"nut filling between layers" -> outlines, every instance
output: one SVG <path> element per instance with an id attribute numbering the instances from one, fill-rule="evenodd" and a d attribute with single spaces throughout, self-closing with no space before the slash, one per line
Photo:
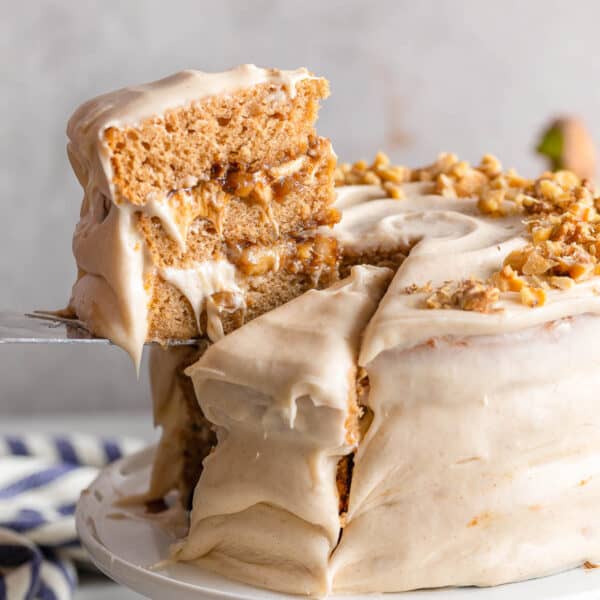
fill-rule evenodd
<path id="1" fill-rule="evenodd" d="M 316 212 L 312 195 L 331 193 L 318 181 L 323 177 L 327 180 L 333 167 L 330 145 L 327 140 L 312 137 L 306 154 L 254 172 L 246 171 L 238 165 L 213 165 L 211 181 L 195 182 L 194 187 L 170 192 L 161 200 L 151 196 L 139 212 L 138 223 L 156 269 L 147 279 L 146 285 L 150 293 L 149 338 L 161 339 L 169 328 L 157 325 L 163 314 L 171 312 L 169 305 L 180 313 L 171 321 L 182 322 L 180 335 L 192 337 L 206 332 L 212 340 L 219 339 L 225 333 L 221 318 L 228 320 L 227 330 L 237 327 L 253 316 L 252 301 L 245 297 L 246 290 L 257 286 L 261 276 L 281 271 L 306 277 L 310 287 L 317 287 L 322 280 L 326 285 L 337 278 L 337 248 L 334 240 L 308 233 L 319 225 L 331 223 L 338 219 L 337 210 L 329 208 L 325 198 L 318 200 L 324 209 Z M 280 221 L 286 224 L 287 231 L 281 232 Z M 172 286 L 176 290 L 166 291 L 164 286 Z M 190 312 L 194 315 L 195 326 L 191 323 Z"/>

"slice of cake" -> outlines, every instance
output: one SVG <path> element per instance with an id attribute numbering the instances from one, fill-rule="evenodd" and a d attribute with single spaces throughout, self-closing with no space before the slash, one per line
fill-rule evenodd
<path id="1" fill-rule="evenodd" d="M 282 71 L 246 65 L 223 73 L 181 72 L 163 80 L 106 94 L 83 104 L 68 121 L 68 158 L 86 194 L 72 244 L 79 271 L 69 308 L 94 334 L 107 337 L 125 348 L 138 363 L 144 341 L 196 337 L 206 332 L 213 339 L 312 287 L 336 280 L 336 244 L 311 232 L 318 226 L 335 224 L 339 214 L 332 208 L 335 159 L 329 140 L 317 137 L 314 127 L 320 100 L 329 95 L 328 82 L 304 70 Z"/>
<path id="2" fill-rule="evenodd" d="M 346 497 L 348 465 L 343 458 L 353 451 L 361 435 L 359 422 L 362 412 L 356 398 L 357 360 L 362 330 L 373 313 L 392 275 L 388 268 L 356 267 L 349 278 L 323 291 L 311 291 L 248 324 L 211 346 L 189 371 L 204 415 L 215 426 L 218 443 L 206 460 L 194 498 L 189 537 L 176 551 L 176 558 L 201 564 L 231 577 L 280 590 L 305 594 L 322 594 L 328 590 L 328 559 L 340 536 L 340 508 Z"/>

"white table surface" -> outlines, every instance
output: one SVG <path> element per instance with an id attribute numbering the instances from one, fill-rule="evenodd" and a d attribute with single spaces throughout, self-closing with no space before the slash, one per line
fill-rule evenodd
<path id="1" fill-rule="evenodd" d="M 107 414 L 103 413 L 90 414 L 86 413 L 78 415 L 71 414 L 54 416 L 44 415 L 13 418 L 0 413 L 0 433 L 16 433 L 24 431 L 35 432 L 74 432 L 93 433 L 118 436 L 123 435 L 142 438 L 150 443 L 156 440 L 159 432 L 153 430 L 150 408 L 147 412 Z M 80 584 L 74 596 L 75 600 L 141 600 L 142 596 L 116 584 L 99 573 L 80 573 Z"/>

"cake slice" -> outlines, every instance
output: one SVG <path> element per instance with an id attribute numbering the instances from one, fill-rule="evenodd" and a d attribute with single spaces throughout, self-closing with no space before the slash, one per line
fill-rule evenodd
<path id="1" fill-rule="evenodd" d="M 245 65 L 224 73 L 181 72 L 163 80 L 106 94 L 83 104 L 70 119 L 68 129 L 70 162 L 86 194 L 72 244 L 79 271 L 70 302 L 70 310 L 96 335 L 107 337 L 125 348 L 138 363 L 144 341 L 195 337 L 206 332 L 213 339 L 312 287 L 335 280 L 336 243 L 312 233 L 316 227 L 336 223 L 339 214 L 332 208 L 335 159 L 329 140 L 317 137 L 314 126 L 320 101 L 329 94 L 328 83 L 304 70 L 282 71 Z"/>
<path id="2" fill-rule="evenodd" d="M 244 326 L 210 347 L 197 363 L 188 369 L 204 414 L 216 429 L 218 443 L 206 460 L 194 497 L 189 536 L 174 552 L 177 559 L 201 565 L 234 578 L 276 590 L 306 594 L 324 594 L 329 588 L 327 569 L 330 555 L 339 538 L 349 472 L 348 456 L 359 442 L 361 409 L 356 398 L 357 360 L 362 331 L 372 315 L 393 273 L 387 268 L 355 267 L 350 277 L 323 291 L 313 290 Z"/>

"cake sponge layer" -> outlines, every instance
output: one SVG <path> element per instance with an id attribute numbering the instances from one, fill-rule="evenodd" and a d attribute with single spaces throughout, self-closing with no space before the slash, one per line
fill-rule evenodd
<path id="1" fill-rule="evenodd" d="M 220 175 L 223 169 L 234 164 L 246 170 L 257 170 L 264 165 L 274 166 L 305 153 L 309 146 L 309 138 L 313 133 L 320 100 L 329 95 L 328 81 L 318 78 L 306 78 L 295 85 L 294 94 L 284 94 L 282 85 L 268 82 L 230 94 L 208 97 L 189 106 L 171 110 L 161 117 L 153 117 L 133 127 L 109 127 L 105 133 L 105 142 L 109 149 L 115 196 L 136 204 L 144 204 L 150 193 L 185 188 L 195 179 L 207 180 Z"/>
<path id="2" fill-rule="evenodd" d="M 217 179 L 197 183 L 193 188 L 175 193 L 161 201 L 152 200 L 138 212 L 139 218 L 138 225 L 156 266 L 184 267 L 193 261 L 214 259 L 215 247 L 224 242 L 234 251 L 241 246 L 258 243 L 269 244 L 281 237 L 323 225 L 331 225 L 339 219 L 339 212 L 330 206 L 334 198 L 333 175 L 335 160 L 330 142 L 323 138 L 311 138 L 309 152 L 278 166 L 253 172 L 232 168 Z"/>
<path id="3" fill-rule="evenodd" d="M 168 338 L 191 338 L 207 331 L 213 339 L 221 338 L 222 333 L 229 333 L 244 323 L 293 299 L 310 289 L 326 287 L 338 279 L 338 266 L 337 245 L 330 239 L 318 237 L 299 241 L 292 239 L 282 240 L 271 246 L 249 246 L 243 249 L 238 256 L 196 264 L 196 269 L 164 269 L 151 280 L 152 291 L 149 309 L 149 339 L 158 340 Z M 221 324 L 222 331 L 212 331 Z"/>

